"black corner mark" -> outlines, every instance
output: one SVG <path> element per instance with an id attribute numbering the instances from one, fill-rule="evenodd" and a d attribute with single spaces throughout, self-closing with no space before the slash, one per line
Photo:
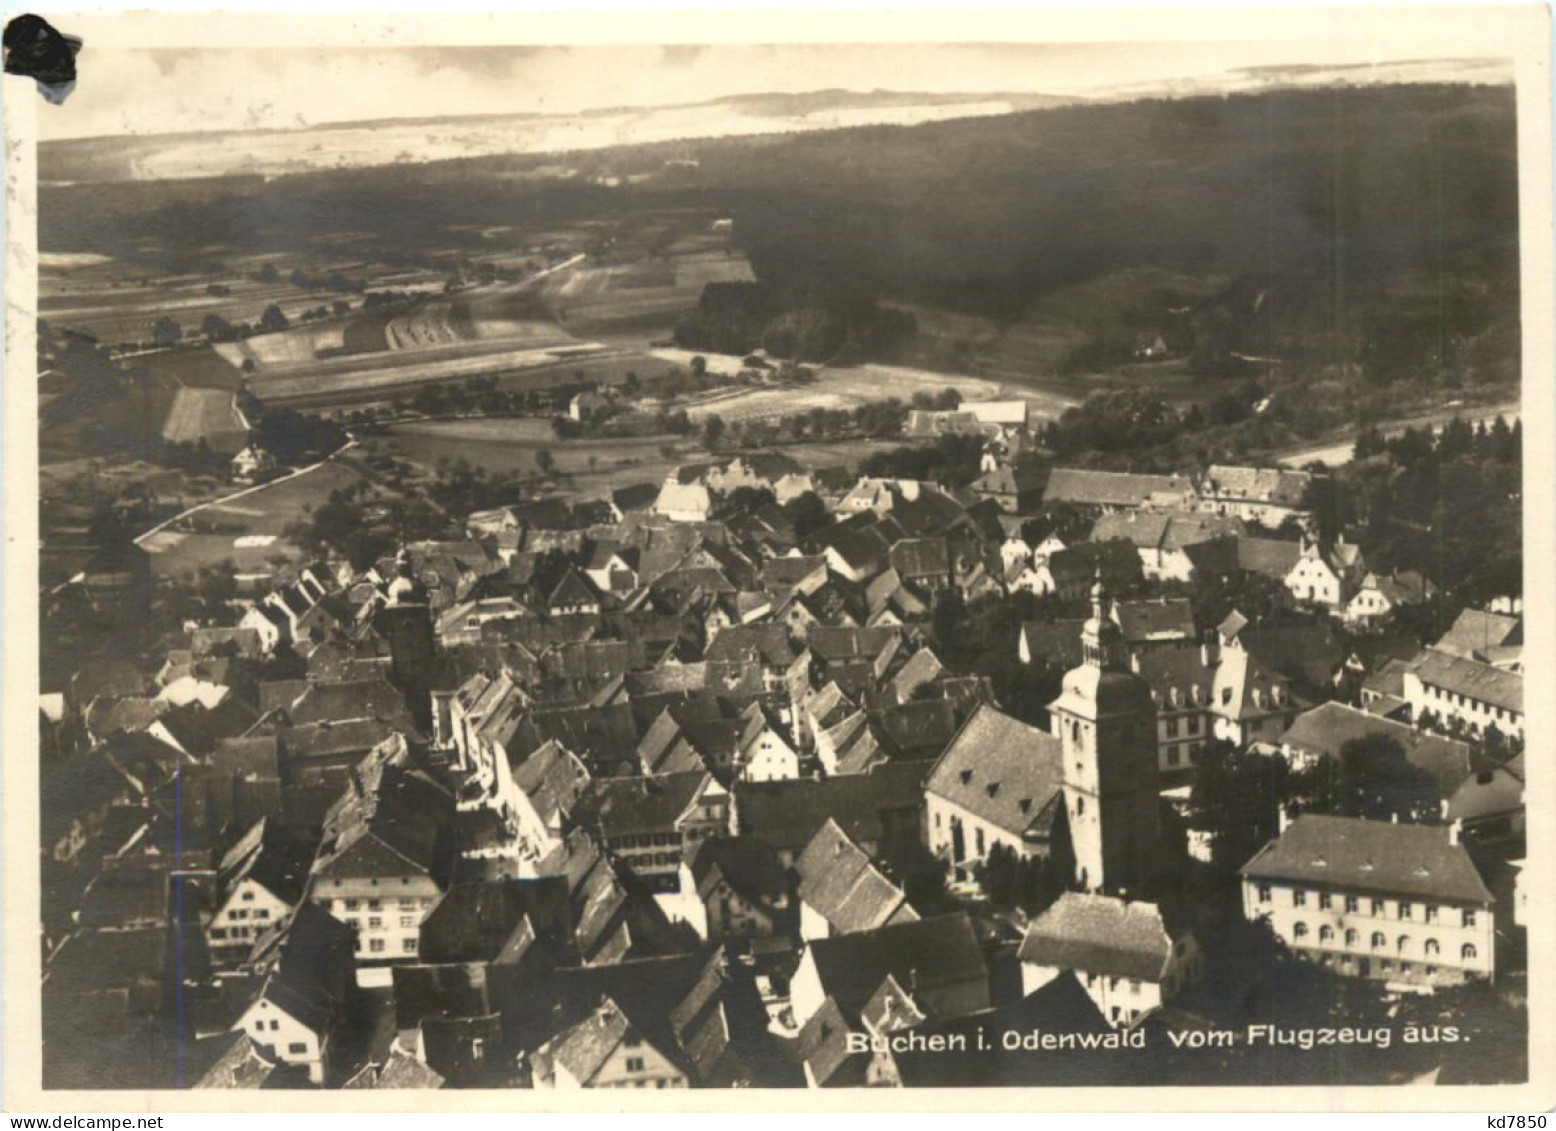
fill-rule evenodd
<path id="1" fill-rule="evenodd" d="M 46 100 L 56 104 L 62 103 L 76 85 L 76 56 L 82 45 L 82 39 L 61 33 L 40 16 L 28 13 L 15 17 L 6 26 L 3 38 L 5 73 L 34 78 Z"/>

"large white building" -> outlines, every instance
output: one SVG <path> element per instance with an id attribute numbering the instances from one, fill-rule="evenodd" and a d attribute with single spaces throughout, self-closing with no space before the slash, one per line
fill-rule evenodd
<path id="1" fill-rule="evenodd" d="M 1424 988 L 1494 975 L 1493 898 L 1459 839 L 1458 826 L 1403 824 L 1304 813 L 1242 867 L 1244 915 L 1250 920 L 1266 919 L 1277 936 L 1291 949 L 1342 974 L 1381 980 L 1408 988 Z"/>

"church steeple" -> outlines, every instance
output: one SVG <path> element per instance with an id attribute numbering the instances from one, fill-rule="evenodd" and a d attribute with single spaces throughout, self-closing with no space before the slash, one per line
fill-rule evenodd
<path id="1" fill-rule="evenodd" d="M 1127 657 L 1122 629 L 1114 618 L 1112 600 L 1104 582 L 1099 563 L 1091 592 L 1092 614 L 1083 627 L 1082 636 L 1083 663 L 1104 670 L 1118 671 L 1127 669 Z"/>

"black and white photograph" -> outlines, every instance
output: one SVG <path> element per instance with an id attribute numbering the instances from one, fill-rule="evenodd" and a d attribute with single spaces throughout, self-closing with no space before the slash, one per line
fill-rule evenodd
<path id="1" fill-rule="evenodd" d="M 95 1093 L 195 1093 L 184 1108 L 270 1111 L 279 1092 L 346 1109 L 458 1089 L 496 1106 L 565 1107 L 580 1090 L 842 1090 L 858 1110 L 895 1090 L 1093 1089 L 1129 1105 L 1166 1089 L 1358 1090 L 1381 1109 L 1418 1094 L 1524 1095 L 1550 1072 L 1530 1039 L 1553 1005 L 1530 973 L 1552 942 L 1549 742 L 1526 730 L 1525 671 L 1550 673 L 1549 43 L 1544 8 L 1491 8 L 1382 27 L 1335 13 L 1298 36 L 1229 15 L 1236 35 L 1163 10 L 1062 35 L 964 23 L 956 36 L 811 40 L 700 33 L 698 18 L 637 15 L 618 42 L 523 35 L 312 34 L 305 14 L 271 36 L 149 39 L 130 15 L 26 15 L 7 28 L 7 515 L 6 664 L 7 1009 L 13 1085 L 37 1105 L 93 1110 Z"/>

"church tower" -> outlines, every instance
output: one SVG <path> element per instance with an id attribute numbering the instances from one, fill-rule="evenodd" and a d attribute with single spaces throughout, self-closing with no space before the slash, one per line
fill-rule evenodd
<path id="1" fill-rule="evenodd" d="M 1083 890 L 1140 895 L 1159 865 L 1160 842 L 1156 725 L 1156 708 L 1148 684 L 1129 667 L 1122 631 L 1113 618 L 1112 606 L 1099 572 L 1092 591 L 1092 613 L 1082 630 L 1083 664 L 1064 675 L 1060 697 L 1049 706 L 1063 746 L 1063 787 L 1078 884 Z"/>
<path id="2" fill-rule="evenodd" d="M 388 585 L 386 602 L 375 618 L 375 628 L 387 640 L 390 650 L 390 679 L 405 696 L 413 719 L 426 738 L 432 736 L 431 683 L 436 656 L 436 649 L 431 610 L 425 589 L 416 578 L 407 554 L 402 548 L 397 558 L 397 577 Z"/>

